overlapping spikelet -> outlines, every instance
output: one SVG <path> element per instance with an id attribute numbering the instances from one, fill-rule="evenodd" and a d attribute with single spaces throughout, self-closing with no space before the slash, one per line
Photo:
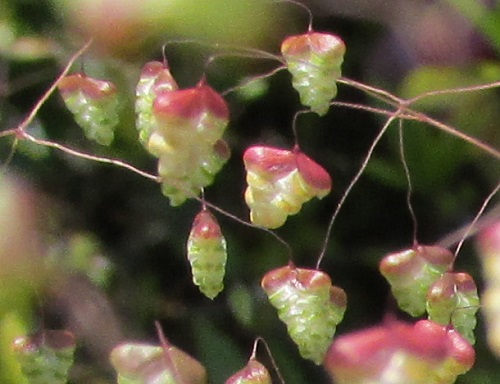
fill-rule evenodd
<path id="1" fill-rule="evenodd" d="M 342 319 L 346 308 L 347 298 L 345 293 L 341 288 L 333 286 L 328 275 L 318 270 L 298 268 L 290 265 L 268 272 L 263 278 L 261 284 L 271 303 L 277 309 L 280 320 L 286 324 L 288 333 L 297 346 L 302 357 L 311 360 L 317 364 L 321 364 L 334 335 L 337 326 Z"/>
<path id="2" fill-rule="evenodd" d="M 77 123 L 82 127 L 87 138 L 93 140 L 102 145 L 110 145 L 114 138 L 114 130 L 119 120 L 118 115 L 119 103 L 116 88 L 112 82 L 92 78 L 81 73 L 76 73 L 62 78 L 58 84 L 58 88 L 63 99 L 67 107 L 73 114 Z"/>
<path id="3" fill-rule="evenodd" d="M 283 41 L 281 48 L 281 52 L 286 64 L 287 68 L 292 75 L 292 83 L 294 88 L 298 91 L 300 98 L 302 104 L 309 107 L 320 116 L 326 114 L 329 108 L 329 104 L 337 93 L 337 87 L 336 83 L 341 74 L 341 67 L 345 50 L 345 44 L 338 36 L 326 33 L 320 33 L 311 31 L 304 34 L 289 37 Z"/>
<path id="4" fill-rule="evenodd" d="M 321 198 L 327 195 L 331 189 L 331 179 L 328 173 L 318 164 L 297 149 L 291 151 L 264 146 L 255 146 L 247 149 L 244 154 L 244 162 L 247 173 L 247 180 L 248 186 L 245 192 L 245 200 L 251 211 L 250 216 L 252 223 L 269 228 L 277 228 L 284 224 L 288 216 L 298 213 L 304 203 L 315 197 Z"/>

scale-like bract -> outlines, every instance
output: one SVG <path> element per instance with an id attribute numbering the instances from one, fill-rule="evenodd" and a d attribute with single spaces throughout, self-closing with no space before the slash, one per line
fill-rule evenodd
<path id="1" fill-rule="evenodd" d="M 205 368 L 196 360 L 181 350 L 173 346 L 164 347 L 140 343 L 124 343 L 114 348 L 110 355 L 110 359 L 111 363 L 118 374 L 117 379 L 118 384 L 207 384 L 207 376 Z"/>
<path id="2" fill-rule="evenodd" d="M 211 299 L 215 298 L 223 290 L 223 281 L 227 257 L 226 242 L 223 236 L 219 225 L 215 217 L 206 209 L 202 209 L 197 215 L 194 220 L 187 244 L 187 256 L 191 266 L 194 284 L 198 286 L 201 292 Z"/>
<path id="3" fill-rule="evenodd" d="M 385 324 L 343 335 L 335 339 L 329 349 L 324 362 L 325 368 L 336 384 L 453 384 L 459 375 L 463 374 L 473 367 L 475 359 L 475 353 L 473 347 L 454 329 L 425 320 L 420 321 L 413 325 L 393 320 Z"/>
<path id="4" fill-rule="evenodd" d="M 100 144 L 105 145 L 111 144 L 114 138 L 114 129 L 118 122 L 118 111 L 119 103 L 116 88 L 112 82 L 92 78 L 80 73 L 76 73 L 65 77 L 60 80 L 58 84 L 58 88 L 65 103 L 68 108 L 73 114 L 77 123 L 82 127 L 87 138 L 95 141 Z"/>
<path id="5" fill-rule="evenodd" d="M 334 335 L 337 326 L 342 319 L 346 308 L 347 299 L 344 291 L 340 288 L 333 286 L 328 275 L 318 270 L 298 268 L 291 266 L 286 266 L 268 272 L 263 278 L 261 284 L 271 303 L 277 309 L 280 320 L 286 324 L 289 335 L 297 345 L 301 356 L 314 362 L 319 365 L 323 359 Z"/>
<path id="6" fill-rule="evenodd" d="M 216 174 L 222 167 L 229 157 L 229 149 L 227 145 L 221 138 L 229 121 L 229 110 L 225 101 L 219 94 L 203 82 L 191 89 L 168 91 L 158 91 L 153 104 L 153 124 L 147 145 L 148 151 L 159 158 L 158 170 L 162 181 L 162 191 L 170 200 L 172 207 L 182 204 L 186 199 L 198 196 L 202 188 L 211 184 Z"/>
<path id="7" fill-rule="evenodd" d="M 63 384 L 67 383 L 68 373 L 73 363 L 73 357 L 75 349 L 75 341 L 73 336 L 70 332 L 53 330 L 47 330 L 35 336 L 31 337 L 20 337 L 15 340 L 13 346 L 17 358 L 20 364 L 22 372 L 30 384 Z"/>
<path id="8" fill-rule="evenodd" d="M 380 264 L 380 271 L 390 284 L 392 292 L 401 309 L 413 316 L 419 316 L 424 314 L 426 310 L 426 296 L 428 291 L 432 284 L 436 281 L 447 271 L 452 269 L 454 258 L 453 254 L 448 250 L 441 247 L 416 245 L 412 248 L 398 252 L 386 255 L 382 260 Z"/>
<path id="9" fill-rule="evenodd" d="M 488 344 L 499 360 L 500 358 L 500 220 L 497 221 L 481 232 L 478 238 L 478 247 L 485 283 L 485 287 L 481 299 L 481 310 L 485 320 L 487 332 L 486 333 Z"/>
<path id="10" fill-rule="evenodd" d="M 272 384 L 271 377 L 268 371 L 264 365 L 254 359 L 250 359 L 245 367 L 226 380 L 225 384 Z"/>
<path id="11" fill-rule="evenodd" d="M 158 92 L 178 90 L 178 86 L 171 74 L 168 67 L 163 63 L 157 61 L 153 61 L 145 64 L 141 72 L 139 80 L 136 89 L 136 94 L 135 111 L 137 116 L 136 123 L 136 127 L 139 132 L 139 138 L 141 143 L 146 147 L 153 128 L 153 104 Z"/>
<path id="12" fill-rule="evenodd" d="M 443 325 L 452 324 L 457 331 L 472 344 L 476 341 L 473 332 L 477 322 L 476 313 L 479 308 L 479 299 L 476 285 L 472 277 L 468 273 L 449 272 L 440 277 L 430 288 L 427 294 L 427 310 L 430 320 Z"/>
<path id="13" fill-rule="evenodd" d="M 337 87 L 336 82 L 341 75 L 341 67 L 345 50 L 345 45 L 339 37 L 331 34 L 323 33 L 318 33 L 312 31 L 301 35 L 291 36 L 284 40 L 281 46 L 281 52 L 286 63 L 287 68 L 292 75 L 292 83 L 294 88 L 298 91 L 300 98 L 302 104 L 309 107 L 320 116 L 326 114 L 329 108 L 329 104 L 337 93 Z"/>
<path id="14" fill-rule="evenodd" d="M 269 228 L 277 228 L 284 224 L 288 216 L 298 213 L 304 203 L 315 197 L 322 198 L 330 192 L 332 182 L 330 176 L 323 168 L 297 149 L 292 151 L 263 146 L 255 146 L 247 149 L 244 154 L 244 162 L 247 173 L 247 178 L 248 187 L 245 192 L 245 200 L 251 211 L 250 216 L 252 223 Z"/>

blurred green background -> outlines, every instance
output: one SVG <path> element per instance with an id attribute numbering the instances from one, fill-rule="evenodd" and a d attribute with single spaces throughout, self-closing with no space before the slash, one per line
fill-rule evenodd
<path id="1" fill-rule="evenodd" d="M 199 359 L 207 367 L 211 383 L 221 383 L 246 363 L 255 336 L 265 337 L 288 384 L 330 382 L 323 370 L 301 358 L 259 286 L 264 273 L 287 262 L 286 248 L 269 235 L 217 215 L 228 244 L 229 254 L 224 292 L 212 302 L 201 295 L 192 283 L 184 248 L 193 218 L 200 206 L 194 201 L 173 209 L 153 182 L 120 168 L 87 161 L 21 141 L 4 172 L 0 186 L 1 238 L 0 261 L 5 272 L 0 274 L 0 383 L 23 383 L 9 355 L 9 341 L 15 335 L 42 327 L 71 329 L 80 341 L 70 383 L 113 383 L 114 377 L 106 356 L 115 344 L 126 339 L 156 342 L 153 320 L 160 320 L 170 341 Z M 123 109 L 115 143 L 108 149 L 87 141 L 56 93 L 48 100 L 29 129 L 30 133 L 94 154 L 121 159 L 154 173 L 155 161 L 137 142 L 133 108 L 134 89 L 144 62 L 161 59 L 163 44 L 173 74 L 182 88 L 193 86 L 206 74 L 209 84 L 221 92 L 250 77 L 271 71 L 280 64 L 255 53 L 249 58 L 237 57 L 243 47 L 278 54 L 280 43 L 286 36 L 307 31 L 308 14 L 292 3 L 267 1 L 124 0 L 3 0 L 0 9 L 0 129 L 14 128 L 53 81 L 74 51 L 90 36 L 96 41 L 73 69 L 91 76 L 113 80 L 119 86 Z M 312 11 L 314 29 L 339 34 L 348 46 L 342 75 L 385 89 L 405 98 L 431 90 L 499 81 L 500 6 L 489 1 L 336 1 L 305 1 Z M 322 268 L 348 293 L 347 315 L 336 331 L 340 334 L 378 323 L 387 311 L 388 286 L 377 271 L 379 260 L 387 253 L 411 246 L 413 229 L 406 201 L 407 183 L 399 153 L 397 128 L 393 125 L 379 145 L 363 177 L 352 192 L 336 221 Z M 467 143 L 419 123 L 404 122 L 405 148 L 413 185 L 412 199 L 418 222 L 418 241 L 431 245 L 470 222 L 498 180 L 499 162 Z M 296 265 L 313 268 L 323 243 L 329 218 L 384 121 L 379 117 L 362 111 L 334 108 L 324 117 L 301 115 L 297 124 L 302 149 L 330 172 L 334 184 L 333 193 L 321 201 L 312 201 L 276 232 L 292 246 Z M 232 120 L 226 135 L 233 155 L 206 193 L 207 200 L 242 218 L 249 216 L 243 198 L 245 176 L 241 158 L 248 145 L 259 143 L 284 147 L 293 145 L 292 118 L 301 105 L 285 70 L 265 80 L 227 95 Z M 421 100 L 415 107 L 497 148 L 499 144 L 500 94 L 497 89 Z M 485 345 L 484 324 L 479 316 L 476 366 L 456 383 L 497 383 L 500 365 Z M 466 241 L 455 268 L 473 275 L 480 289 L 484 286 L 473 241 Z M 377 103 L 359 91 L 340 85 L 337 100 L 373 105 Z M 1 162 L 8 160 L 12 146 L 12 136 L 0 139 Z M 207 59 L 216 54 L 224 54 L 206 67 Z M 267 355 L 259 352 L 259 358 L 267 364 Z"/>

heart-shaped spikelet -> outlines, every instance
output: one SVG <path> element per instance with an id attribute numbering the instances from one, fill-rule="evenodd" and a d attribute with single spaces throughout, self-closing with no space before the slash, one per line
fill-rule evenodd
<path id="1" fill-rule="evenodd" d="M 197 215 L 194 220 L 187 244 L 187 256 L 191 266 L 194 284 L 198 286 L 201 292 L 211 299 L 215 298 L 223 290 L 223 281 L 227 257 L 226 242 L 223 236 L 219 225 L 215 217 L 204 207 Z"/>
<path id="2" fill-rule="evenodd" d="M 118 109 L 119 105 L 116 88 L 112 82 L 92 78 L 80 73 L 76 73 L 62 78 L 58 84 L 58 88 L 63 99 L 67 107 L 73 114 L 77 123 L 82 127 L 87 138 L 93 140 L 102 145 L 107 145 L 111 144 L 114 138 L 114 129 L 118 122 Z"/>
<path id="3" fill-rule="evenodd" d="M 320 33 L 311 31 L 304 34 L 289 37 L 284 40 L 281 46 L 281 52 L 286 64 L 287 68 L 292 75 L 292 83 L 294 88 L 298 91 L 300 98 L 302 104 L 309 107 L 320 116 L 326 114 L 329 108 L 329 104 L 337 93 L 337 87 L 336 83 L 341 74 L 341 67 L 345 50 L 345 44 L 338 36 L 326 33 Z"/>
<path id="4" fill-rule="evenodd" d="M 243 159 L 247 173 L 247 179 L 248 187 L 245 193 L 245 200 L 251 211 L 250 216 L 252 223 L 269 228 L 277 228 L 284 224 L 288 216 L 298 213 L 304 203 L 315 197 L 322 198 L 330 192 L 332 183 L 329 174 L 318 164 L 308 157 L 297 148 L 292 151 L 264 146 L 255 146 L 249 148 L 245 151 Z"/>
<path id="5" fill-rule="evenodd" d="M 443 325 L 451 324 L 465 338 L 472 344 L 476 341 L 473 332 L 477 322 L 476 315 L 480 304 L 476 285 L 472 277 L 468 273 L 452 272 L 447 272 L 440 277 L 430 288 L 427 294 L 427 310 L 430 320 Z"/>
<path id="6" fill-rule="evenodd" d="M 110 360 L 112 365 L 117 373 L 118 384 L 207 384 L 207 376 L 205 368 L 196 360 L 188 354 L 172 345 L 168 345 L 164 347 L 142 343 L 124 343 L 115 347 L 110 354 Z"/>
<path id="7" fill-rule="evenodd" d="M 384 324 L 337 337 L 329 348 L 324 364 L 327 371 L 336 384 L 367 384 L 380 383 L 403 384 L 453 384 L 459 375 L 463 374 L 473 367 L 475 359 L 475 352 L 472 346 L 454 329 L 426 320 L 421 320 L 414 325 L 392 320 Z"/>
<path id="8" fill-rule="evenodd" d="M 153 104 L 153 114 L 154 122 L 147 145 L 148 151 L 159 158 L 159 174 L 162 180 L 162 191 L 170 200 L 171 205 L 176 206 L 182 204 L 185 200 L 199 195 L 201 189 L 211 184 L 215 176 L 229 157 L 230 151 L 226 143 L 221 139 L 229 121 L 229 110 L 225 101 L 218 93 L 202 81 L 194 88 L 170 91 L 163 90 L 158 92 Z"/>
<path id="9" fill-rule="evenodd" d="M 268 272 L 263 278 L 261 284 L 271 303 L 277 309 L 280 320 L 286 324 L 288 333 L 299 349 L 301 356 L 314 362 L 319 365 L 323 360 L 334 335 L 337 326 L 342 319 L 346 308 L 347 298 L 345 293 L 341 288 L 333 286 L 328 275 L 318 270 L 298 268 L 290 265 Z"/>
<path id="10" fill-rule="evenodd" d="M 442 247 L 417 245 L 409 249 L 386 255 L 382 260 L 379 267 L 381 273 L 388 281 L 391 286 L 391 290 L 401 309 L 413 316 L 420 316 L 426 312 L 427 293 L 432 284 L 436 282 L 445 272 L 451 270 L 454 260 L 453 254 L 448 250 Z"/>

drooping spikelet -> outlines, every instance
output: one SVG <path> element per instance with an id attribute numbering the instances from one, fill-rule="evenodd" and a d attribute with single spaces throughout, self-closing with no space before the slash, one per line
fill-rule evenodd
<path id="1" fill-rule="evenodd" d="M 182 204 L 185 200 L 199 195 L 201 189 L 211 184 L 215 176 L 229 157 L 229 149 L 227 145 L 221 138 L 229 121 L 229 110 L 223 98 L 215 91 L 202 81 L 195 87 L 190 89 L 158 92 L 153 105 L 153 113 L 154 123 L 147 145 L 148 151 L 159 158 L 159 174 L 162 180 L 162 191 L 170 200 L 171 205 L 176 206 Z"/>
<path id="2" fill-rule="evenodd" d="M 117 384 L 207 384 L 207 376 L 205 368 L 195 359 L 181 350 L 173 346 L 164 347 L 141 343 L 124 343 L 114 348 L 110 355 L 110 360 L 112 365 L 117 373 Z"/>
<path id="3" fill-rule="evenodd" d="M 277 228 L 284 224 L 288 216 L 298 213 L 304 203 L 315 197 L 321 198 L 327 195 L 331 188 L 331 179 L 329 175 L 323 168 L 297 149 L 292 151 L 263 146 L 255 146 L 249 148 L 245 151 L 243 160 L 247 171 L 247 179 L 248 187 L 245 193 L 245 200 L 251 211 L 250 216 L 252 223 L 269 228 Z"/>
<path id="4" fill-rule="evenodd" d="M 326 369 L 336 384 L 372 384 L 376 383 L 405 384 L 453 384 L 459 375 L 464 374 L 473 366 L 475 359 L 475 351 L 468 341 L 464 338 L 454 329 L 425 320 L 420 321 L 413 325 L 393 320 L 385 324 L 358 331 L 336 338 L 331 345 L 326 356 L 324 363 Z"/>
<path id="5" fill-rule="evenodd" d="M 328 275 L 318 270 L 298 268 L 289 265 L 269 272 L 263 277 L 261 284 L 271 303 L 277 309 L 280 320 L 286 324 L 289 335 L 297 345 L 301 356 L 314 362 L 319 365 L 323 359 L 334 335 L 337 326 L 342 319 L 346 308 L 347 299 L 344 291 L 340 288 L 333 286 Z"/>
<path id="6" fill-rule="evenodd" d="M 292 75 L 292 83 L 294 88 L 298 91 L 300 98 L 302 104 L 309 107 L 320 116 L 326 114 L 329 108 L 329 103 L 337 95 L 337 87 L 336 82 L 341 75 L 341 67 L 345 50 L 345 46 L 342 40 L 338 36 L 326 33 L 320 33 L 311 31 L 304 34 L 289 37 L 283 41 L 281 48 L 281 52 L 286 63 L 287 68 Z"/>
<path id="7" fill-rule="evenodd" d="M 119 104 L 116 89 L 113 83 L 107 81 L 95 79 L 87 76 L 84 74 L 78 73 L 63 77 L 58 84 L 58 88 L 67 107 L 73 114 L 77 123 L 82 127 L 87 138 L 93 140 L 102 145 L 110 145 L 114 138 L 114 129 L 118 122 L 118 110 Z"/>
<path id="8" fill-rule="evenodd" d="M 416 245 L 412 248 L 398 252 L 386 255 L 382 260 L 379 267 L 381 273 L 387 279 L 391 286 L 391 290 L 401 309 L 413 316 L 419 316 L 424 314 L 426 310 L 427 293 L 432 284 L 438 280 L 445 272 L 452 269 L 454 258 L 453 254 L 448 250 L 441 247 Z"/>
<path id="9" fill-rule="evenodd" d="M 194 284 L 198 286 L 201 292 L 211 299 L 215 298 L 223 290 L 223 281 L 227 257 L 226 242 L 216 219 L 205 207 L 197 215 L 194 220 L 187 244 L 187 256 L 191 266 Z"/>
<path id="10" fill-rule="evenodd" d="M 225 384 L 272 384 L 271 377 L 268 371 L 265 366 L 253 358 L 248 361 L 247 365 L 228 379 L 226 380 Z"/>
<path id="11" fill-rule="evenodd" d="M 139 138 L 141 143 L 146 147 L 154 125 L 153 118 L 153 106 L 156 95 L 160 92 L 177 90 L 178 86 L 171 74 L 167 65 L 157 61 L 153 61 L 145 64 L 141 72 L 139 80 L 136 89 L 136 94 L 135 111 L 137 115 L 136 123 L 136 127 L 139 132 Z"/>
<path id="12" fill-rule="evenodd" d="M 475 340 L 473 331 L 476 326 L 476 313 L 479 308 L 479 299 L 476 285 L 472 277 L 468 273 L 448 272 L 440 277 L 430 288 L 427 294 L 427 311 L 429 315 L 429 320 L 444 325 L 450 324 L 465 338 L 473 345 Z"/>

